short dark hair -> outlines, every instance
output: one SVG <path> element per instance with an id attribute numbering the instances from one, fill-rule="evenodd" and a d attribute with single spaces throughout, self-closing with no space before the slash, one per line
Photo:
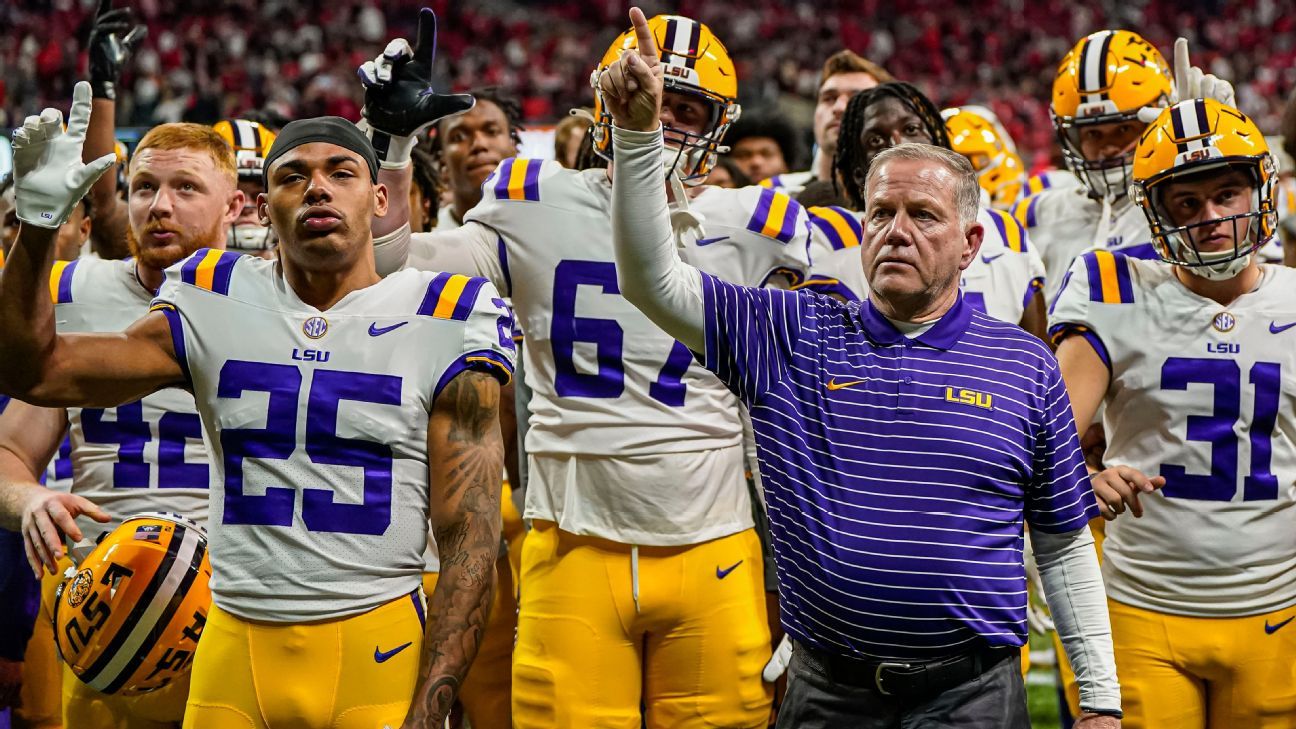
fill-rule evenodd
<path id="1" fill-rule="evenodd" d="M 938 108 L 929 98 L 913 85 L 900 81 L 891 81 L 855 94 L 851 99 L 842 117 L 833 167 L 842 185 L 846 186 L 846 195 L 856 209 L 864 210 L 864 191 L 862 182 L 857 183 L 855 173 L 857 169 L 862 173 L 860 180 L 867 178 L 866 154 L 861 139 L 867 108 L 872 104 L 885 99 L 895 99 L 904 105 L 921 120 L 935 146 L 951 149 L 948 134 Z"/>
<path id="2" fill-rule="evenodd" d="M 508 95 L 498 87 L 491 86 L 472 89 L 468 92 L 479 102 L 488 101 L 498 107 L 505 116 L 509 134 L 515 146 L 521 147 L 521 138 L 520 133 L 524 128 L 521 123 L 522 119 L 522 109 L 520 103 L 513 97 Z M 432 131 L 429 135 L 431 140 L 428 151 L 437 159 L 441 157 L 443 143 L 441 131 L 446 124 L 455 117 L 451 116 L 439 120 L 433 127 Z"/>
<path id="3" fill-rule="evenodd" d="M 817 88 L 821 89 L 825 81 L 833 76 L 844 73 L 866 73 L 872 76 L 879 84 L 895 81 L 895 77 L 879 64 L 860 56 L 849 49 L 845 49 L 835 53 L 828 58 L 823 65 Z"/>
<path id="4" fill-rule="evenodd" d="M 781 151 L 789 170 L 797 169 L 800 162 L 800 146 L 796 131 L 786 119 L 777 114 L 759 113 L 744 115 L 730 127 L 723 140 L 724 144 L 732 148 L 745 139 L 762 137 L 772 139 Z"/>

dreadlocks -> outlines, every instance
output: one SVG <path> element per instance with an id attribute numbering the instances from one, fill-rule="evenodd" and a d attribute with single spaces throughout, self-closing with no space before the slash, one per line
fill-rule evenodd
<path id="1" fill-rule="evenodd" d="M 867 108 L 872 104 L 888 98 L 897 100 L 922 121 L 933 144 L 948 149 L 952 148 L 938 107 L 917 88 L 907 82 L 891 81 L 857 93 L 851 99 L 842 117 L 833 164 L 835 175 L 834 185 L 844 184 L 846 196 L 858 211 L 865 208 L 863 182 L 856 183 L 858 170 L 864 172 L 857 179 L 863 180 L 867 177 L 869 157 L 862 139 Z"/>

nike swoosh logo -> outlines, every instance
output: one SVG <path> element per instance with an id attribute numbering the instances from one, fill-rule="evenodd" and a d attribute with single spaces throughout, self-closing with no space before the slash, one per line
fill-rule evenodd
<path id="1" fill-rule="evenodd" d="M 384 327 L 380 327 L 375 323 L 372 322 L 368 330 L 369 335 L 375 337 L 385 334 L 407 324 L 409 322 L 400 322 L 396 324 Z"/>
<path id="2" fill-rule="evenodd" d="M 724 579 L 740 565 L 742 564 L 743 560 L 739 560 L 738 562 L 724 570 L 717 565 L 716 574 L 717 579 Z"/>
<path id="3" fill-rule="evenodd" d="M 984 264 L 989 264 L 998 258 L 1003 256 L 1006 253 L 1001 253 L 994 256 L 990 256 L 982 255 L 981 257 Z"/>
<path id="4" fill-rule="evenodd" d="M 705 238 L 699 238 L 696 242 L 697 246 L 701 247 L 713 244 L 714 243 L 726 240 L 730 237 L 726 236 L 719 236 L 721 237 Z"/>
<path id="5" fill-rule="evenodd" d="M 853 380 L 841 382 L 837 382 L 834 377 L 827 384 L 827 389 L 831 391 L 839 390 L 867 382 L 867 380 Z"/>
<path id="6" fill-rule="evenodd" d="M 376 646 L 374 653 L 374 659 L 376 663 L 383 663 L 390 659 L 412 645 L 412 642 L 407 642 L 389 651 L 383 652 Z"/>
<path id="7" fill-rule="evenodd" d="M 1289 329 L 1296 326 L 1296 322 L 1295 322 L 1280 326 L 1275 322 L 1271 322 L 1269 326 L 1269 331 L 1273 334 L 1278 334 Z"/>
<path id="8" fill-rule="evenodd" d="M 1270 625 L 1266 618 L 1265 629 L 1266 634 L 1273 634 L 1288 624 L 1294 619 L 1296 619 L 1296 615 L 1288 618 L 1275 625 Z"/>

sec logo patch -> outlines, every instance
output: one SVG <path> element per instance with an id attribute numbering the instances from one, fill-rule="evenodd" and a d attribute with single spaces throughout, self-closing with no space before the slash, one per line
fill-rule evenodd
<path id="1" fill-rule="evenodd" d="M 1236 320 L 1233 315 L 1226 311 L 1217 314 L 1212 321 L 1212 327 L 1216 330 L 1222 333 L 1226 333 L 1232 330 L 1236 325 Z"/>
<path id="2" fill-rule="evenodd" d="M 314 339 L 318 339 L 324 336 L 328 330 L 328 322 L 322 317 L 317 316 L 309 318 L 303 323 L 302 328 L 303 333 L 309 338 Z"/>

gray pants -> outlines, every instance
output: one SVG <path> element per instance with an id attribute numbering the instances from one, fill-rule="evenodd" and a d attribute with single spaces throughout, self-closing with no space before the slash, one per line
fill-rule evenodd
<path id="1" fill-rule="evenodd" d="M 874 689 L 834 684 L 814 660 L 809 660 L 798 650 L 794 650 L 788 670 L 788 689 L 778 714 L 777 729 L 1030 729 L 1025 690 L 1020 669 L 1020 658 L 1003 660 L 979 676 L 920 703 L 900 702 L 879 693 Z"/>

